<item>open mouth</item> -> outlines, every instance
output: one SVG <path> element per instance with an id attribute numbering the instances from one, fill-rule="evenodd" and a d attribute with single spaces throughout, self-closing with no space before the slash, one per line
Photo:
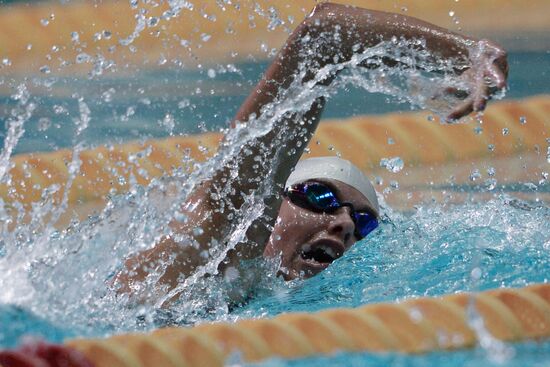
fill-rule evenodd
<path id="1" fill-rule="evenodd" d="M 315 262 L 321 264 L 331 264 L 333 261 L 342 256 L 343 252 L 339 245 L 328 242 L 327 243 L 323 242 L 324 243 L 316 244 L 311 246 L 307 245 L 303 247 L 300 253 L 301 258 L 307 261 L 311 262 Z"/>

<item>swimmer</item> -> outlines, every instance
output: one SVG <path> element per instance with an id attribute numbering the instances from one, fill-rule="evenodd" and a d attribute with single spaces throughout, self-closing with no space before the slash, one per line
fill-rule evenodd
<path id="1" fill-rule="evenodd" d="M 288 113 L 274 120 L 272 130 L 247 144 L 207 181 L 198 184 L 180 208 L 187 218 L 185 222 L 174 219 L 169 223 L 173 233 L 165 237 L 151 249 L 142 252 L 126 260 L 125 269 L 116 276 L 115 283 L 120 291 L 130 293 L 152 273 L 160 274 L 159 282 L 168 292 L 209 260 L 205 253 L 230 235 L 238 222 L 247 198 L 257 194 L 268 180 L 273 190 L 264 199 L 265 209 L 260 219 L 253 222 L 246 232 L 249 242 L 239 244 L 218 267 L 220 274 L 238 268 L 239 260 L 259 257 L 274 258 L 280 261 L 280 273 L 285 280 L 311 277 L 325 269 L 336 259 L 340 257 L 356 242 L 366 237 L 379 225 L 380 211 L 375 192 L 369 181 L 359 169 L 346 160 L 334 157 L 314 158 L 297 163 L 318 125 L 325 103 L 325 97 L 318 97 L 305 113 Z M 303 82 L 311 81 L 324 66 L 349 61 L 351 57 L 392 38 L 424 41 L 416 44 L 434 56 L 434 60 L 464 60 L 469 67 L 454 72 L 469 86 L 467 92 L 447 89 L 437 93 L 451 94 L 462 93 L 466 97 L 446 118 L 454 121 L 474 111 L 482 111 L 493 95 L 506 87 L 508 67 L 505 51 L 491 41 L 475 39 L 460 35 L 411 17 L 336 4 L 323 3 L 317 5 L 308 17 L 294 30 L 261 79 L 239 109 L 231 126 L 242 126 L 285 97 L 285 92 L 297 77 Z M 328 85 L 338 76 L 334 74 L 322 78 L 319 84 Z M 396 60 L 383 60 L 388 67 L 398 67 Z"/>

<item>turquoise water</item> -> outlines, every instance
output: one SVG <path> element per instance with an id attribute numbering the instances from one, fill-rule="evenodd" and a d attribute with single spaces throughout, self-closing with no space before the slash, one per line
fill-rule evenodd
<path id="1" fill-rule="evenodd" d="M 250 364 L 246 366 L 283 367 L 315 367 L 321 365 L 339 367 L 379 366 L 414 367 L 426 366 L 467 367 L 481 366 L 490 367 L 522 367 L 526 366 L 541 367 L 550 366 L 550 342 L 527 342 L 514 345 L 514 356 L 506 360 L 496 359 L 491 359 L 488 355 L 486 350 L 479 348 L 473 350 L 438 352 L 415 356 L 408 356 L 397 354 L 340 353 L 330 357 L 318 357 L 292 361 L 286 361 L 274 359 L 260 364 Z"/>
<path id="2" fill-rule="evenodd" d="M 76 127 L 73 120 L 80 114 L 78 98 L 82 98 L 90 110 L 90 123 L 79 139 L 90 146 L 108 143 L 121 143 L 133 140 L 165 137 L 169 134 L 192 134 L 207 131 L 215 131 L 226 127 L 249 92 L 267 67 L 267 62 L 234 64 L 232 69 L 225 67 L 225 72 L 218 72 L 215 78 L 208 78 L 208 66 L 201 70 L 171 69 L 143 71 L 138 79 L 121 75 L 105 75 L 100 78 L 74 77 L 64 77 L 48 78 L 36 76 L 27 83 L 33 101 L 38 109 L 25 125 L 25 132 L 14 150 L 14 154 L 41 151 L 50 151 L 73 146 Z M 509 90 L 505 98 L 520 98 L 549 92 L 550 74 L 550 52 L 511 52 L 509 56 L 510 70 Z M 412 110 L 408 103 L 395 103 L 396 99 L 380 93 L 368 93 L 358 87 L 347 86 L 334 95 L 324 114 L 324 118 L 343 118 L 355 115 L 372 114 Z M 0 116 L 8 116 L 19 101 L 13 99 L 12 94 L 24 80 L 7 76 L 0 83 L 9 88 L 0 93 Z M 1 124 L 0 129 L 0 144 L 3 144 L 7 126 Z M 163 122 L 167 116 L 174 119 L 174 126 L 171 130 Z"/>
<path id="3" fill-rule="evenodd" d="M 464 204 L 444 204 L 427 201 L 401 212 L 384 205 L 384 222 L 376 231 L 317 277 L 285 283 L 275 276 L 275 265 L 261 262 L 248 264 L 257 272 L 257 284 L 244 304 L 236 305 L 227 302 L 225 284 L 215 280 L 197 280 L 188 285 L 180 302 L 166 311 L 153 304 L 137 306 L 112 294 L 107 284 L 126 256 L 151 244 L 158 233 L 165 233 L 170 210 L 156 207 L 153 199 L 155 187 L 144 188 L 134 185 L 128 194 L 111 198 L 109 209 L 82 223 L 74 223 L 68 230 L 60 231 L 45 223 L 21 224 L 12 231 L 1 226 L 0 248 L 0 347 L 16 346 L 22 336 L 37 335 L 55 342 L 75 336 L 100 336 L 127 331 L 144 331 L 167 324 L 190 325 L 213 320 L 229 321 L 242 318 L 272 316 L 283 312 L 319 310 L 334 307 L 352 307 L 373 302 L 393 302 L 409 298 L 504 287 L 518 287 L 548 281 L 550 266 L 550 205 L 533 194 L 519 201 L 512 192 L 549 193 L 550 185 L 544 175 L 550 167 L 541 165 L 539 182 L 528 186 L 521 182 L 489 190 L 483 185 L 453 185 L 433 187 L 434 191 L 445 191 L 448 197 L 468 195 Z M 260 62 L 215 66 L 216 78 L 210 78 L 206 67 L 202 70 L 169 69 L 143 72 L 137 80 L 123 75 L 105 75 L 95 78 L 29 76 L 22 80 L 5 74 L 0 81 L 8 92 L 0 96 L 0 118 L 7 124 L 11 117 L 23 115 L 31 103 L 34 107 L 13 153 L 48 151 L 76 146 L 80 149 L 105 144 L 215 130 L 225 126 L 267 65 Z M 271 359 L 262 366 L 362 365 L 422 366 L 429 365 L 550 365 L 550 343 L 492 346 L 451 353 L 433 353 L 422 356 L 346 354 L 289 362 Z M 324 117 L 340 117 L 411 109 L 407 103 L 395 104 L 399 97 L 367 93 L 359 83 L 342 83 L 338 91 L 312 91 L 305 101 L 314 97 L 314 92 L 330 94 L 331 99 Z M 511 72 L 509 98 L 518 98 L 548 92 L 550 54 L 546 52 L 510 53 Z M 36 217 L 56 211 L 45 199 L 36 209 Z M 177 183 L 197 180 L 197 176 L 181 176 L 172 180 Z M 8 129 L 2 124 L 0 134 L 2 145 Z M 204 164 L 205 173 L 213 167 Z M 183 188 L 178 199 L 187 194 Z"/>
<path id="4" fill-rule="evenodd" d="M 550 266 L 550 207 L 545 204 L 520 201 L 504 194 L 497 194 L 491 201 L 447 206 L 426 206 L 415 212 L 406 214 L 386 211 L 387 216 L 382 226 L 338 260 L 326 271 L 312 279 L 287 283 L 275 278 L 266 264 L 266 272 L 248 303 L 230 310 L 218 308 L 217 300 L 205 294 L 195 297 L 194 302 L 202 303 L 202 307 L 185 314 L 171 315 L 169 323 L 190 324 L 207 320 L 232 320 L 241 318 L 271 316 L 284 312 L 319 310 L 334 307 L 352 307 L 373 302 L 391 302 L 413 297 L 432 296 L 464 291 L 474 291 L 502 287 L 520 287 L 534 283 L 547 282 Z M 0 309 L 0 317 L 4 326 L 0 331 L 0 345 L 13 346 L 22 334 L 38 334 L 54 341 L 77 335 L 94 336 L 114 332 L 113 326 L 92 315 L 87 315 L 87 325 L 64 325 L 37 317 L 27 309 L 4 305 Z M 312 366 L 316 364 L 343 366 L 363 365 L 424 366 L 445 361 L 446 365 L 477 365 L 498 359 L 494 352 L 479 348 L 474 350 L 409 357 L 398 355 L 348 354 L 290 362 L 275 360 L 266 362 L 265 366 Z M 550 356 L 550 342 L 540 344 L 534 343 L 506 346 L 512 351 L 513 359 L 505 359 L 505 366 L 514 366 L 526 363 L 543 366 Z M 152 328 L 167 321 L 160 314 L 153 315 L 145 328 Z M 139 326 L 141 319 L 135 318 L 134 323 Z"/>

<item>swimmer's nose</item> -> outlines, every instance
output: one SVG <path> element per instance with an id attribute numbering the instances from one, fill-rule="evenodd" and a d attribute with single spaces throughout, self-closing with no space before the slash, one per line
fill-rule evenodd
<path id="1" fill-rule="evenodd" d="M 342 207 L 335 211 L 332 215 L 333 218 L 329 224 L 328 229 L 328 233 L 341 239 L 346 245 L 350 246 L 352 245 L 351 241 L 355 230 L 355 225 L 351 217 L 351 212 L 350 208 L 346 207 Z"/>

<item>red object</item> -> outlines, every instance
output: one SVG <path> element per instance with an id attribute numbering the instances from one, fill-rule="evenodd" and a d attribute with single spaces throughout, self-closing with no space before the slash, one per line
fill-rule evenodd
<path id="1" fill-rule="evenodd" d="M 25 344 L 17 349 L 0 351 L 0 365 L 3 367 L 94 367 L 80 352 L 62 345 L 52 344 L 39 341 L 34 341 Z"/>
<path id="2" fill-rule="evenodd" d="M 18 350 L 4 350 L 0 352 L 0 366 L 5 367 L 49 367 L 50 365 L 45 361 L 41 359 L 31 355 L 25 355 L 22 351 Z"/>

